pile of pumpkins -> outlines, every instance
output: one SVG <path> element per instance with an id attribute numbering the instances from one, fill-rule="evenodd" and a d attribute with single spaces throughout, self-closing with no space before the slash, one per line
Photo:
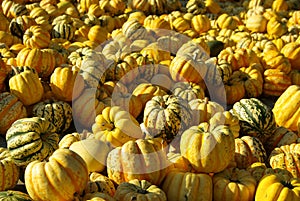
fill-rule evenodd
<path id="1" fill-rule="evenodd" d="M 0 200 L 75 201 L 131 201 L 136 200 L 167 201 L 201 201 L 229 201 L 300 200 L 300 4 L 298 0 L 255 0 L 237 1 L 215 0 L 76 0 L 1 0 L 0 25 Z"/>

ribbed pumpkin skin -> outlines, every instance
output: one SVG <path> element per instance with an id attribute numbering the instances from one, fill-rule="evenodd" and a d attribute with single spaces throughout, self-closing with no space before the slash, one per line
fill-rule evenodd
<path id="1" fill-rule="evenodd" d="M 26 165 L 35 160 L 43 160 L 48 158 L 58 147 L 59 136 L 55 132 L 55 127 L 48 121 L 43 118 L 37 117 L 32 117 L 30 118 L 26 118 L 20 119 L 14 122 L 9 129 L 6 134 L 7 146 L 10 153 L 16 164 L 22 166 Z"/>
<path id="2" fill-rule="evenodd" d="M 194 83 L 184 82 L 178 82 L 174 84 L 171 90 L 174 95 L 177 96 L 178 96 L 185 100 L 190 101 L 196 99 L 202 99 L 205 97 L 205 93 L 203 88 L 199 85 Z"/>
<path id="3" fill-rule="evenodd" d="M 103 175 L 97 172 L 91 172 L 89 178 L 89 182 L 87 183 L 83 194 L 93 193 L 98 192 L 107 194 L 113 197 L 115 195 L 116 189 L 112 180 L 106 176 Z"/>
<path id="4" fill-rule="evenodd" d="M 135 179 L 143 180 L 143 179 L 148 181 L 155 185 L 160 185 L 167 173 L 167 166 L 169 165 L 167 161 L 166 151 L 162 139 L 156 138 L 152 139 L 138 139 L 135 141 L 129 141 L 125 143 L 122 147 L 118 147 L 109 152 L 107 159 L 107 169 L 108 177 L 113 180 L 118 184 L 129 181 Z"/>
<path id="5" fill-rule="evenodd" d="M 209 125 L 206 121 L 197 126 L 193 126 L 183 132 L 180 142 L 180 151 L 181 155 L 188 159 L 192 166 L 197 172 L 213 173 L 219 172 L 223 170 L 227 167 L 234 156 L 234 137 L 229 127 L 224 125 L 225 124 L 214 126 L 216 125 Z"/>
<path id="6" fill-rule="evenodd" d="M 292 85 L 286 89 L 277 100 L 272 110 L 273 111 L 276 123 L 280 126 L 283 126 L 295 132 L 297 131 L 298 126 L 300 118 L 300 86 L 296 85 Z"/>
<path id="7" fill-rule="evenodd" d="M 11 189 L 15 187 L 19 179 L 19 168 L 15 163 L 11 157 L 8 150 L 6 148 L 0 147 L 0 174 L 2 179 L 0 181 L 0 191 L 5 191 L 3 190 Z"/>
<path id="8" fill-rule="evenodd" d="M 68 149 L 58 149 L 50 156 L 48 161 L 34 161 L 28 164 L 25 170 L 25 185 L 29 195 L 35 200 L 52 200 L 69 201 L 74 199 L 74 194 L 76 193 L 80 194 L 83 190 L 85 186 L 88 181 L 88 171 L 87 166 L 83 159 L 79 155 L 72 151 Z M 45 190 L 45 185 L 47 187 Z"/>
<path id="9" fill-rule="evenodd" d="M 33 115 L 35 116 L 44 118 L 52 123 L 56 129 L 57 134 L 61 134 L 69 128 L 71 124 L 72 119 L 72 110 L 71 105 L 66 102 L 62 101 L 58 101 L 46 100 L 45 101 L 37 103 L 37 104 L 33 106 Z"/>
<path id="10" fill-rule="evenodd" d="M 95 135 L 95 138 L 102 141 L 110 143 L 111 146 L 116 147 L 121 146 L 128 141 L 143 138 L 143 134 L 138 122 L 129 112 L 125 110 L 118 106 L 114 106 L 110 107 L 105 107 L 102 112 L 102 113 L 96 116 L 95 121 L 92 127 L 92 130 Z"/>
<path id="11" fill-rule="evenodd" d="M 270 153 L 269 158 L 269 163 L 272 168 L 279 168 L 288 170 L 295 178 L 300 178 L 300 162 L 298 159 L 300 156 L 300 144 L 294 143 L 293 143 L 289 145 L 284 145 L 280 147 L 277 147 Z"/>
<path id="12" fill-rule="evenodd" d="M 34 68 L 25 66 L 26 67 L 16 67 L 14 71 L 15 71 L 15 75 L 12 76 L 9 80 L 9 84 L 10 92 L 18 97 L 22 102 L 25 106 L 31 105 L 36 103 L 40 101 L 41 100 L 44 93 L 44 89 L 40 80 L 37 72 Z"/>
<path id="13" fill-rule="evenodd" d="M 46 30 L 42 28 L 44 27 L 38 26 L 30 26 L 25 32 L 23 36 L 23 42 L 25 46 L 32 48 L 46 48 L 49 46 L 50 42 L 50 33 Z"/>
<path id="14" fill-rule="evenodd" d="M 292 69 L 300 69 L 300 43 L 296 42 L 290 42 L 292 43 L 288 43 L 282 47 L 281 51 L 289 60 L 291 64 Z"/>
<path id="15" fill-rule="evenodd" d="M 153 185 L 149 182 L 145 180 L 141 180 L 136 179 L 132 180 L 128 181 L 130 182 L 124 182 L 119 185 L 114 196 L 115 199 L 119 201 L 135 200 L 138 201 L 167 201 L 167 198 L 165 192 L 157 186 Z"/>
<path id="16" fill-rule="evenodd" d="M 162 187 L 167 196 L 168 200 L 177 201 L 185 200 L 188 201 L 212 201 L 213 187 L 212 178 L 208 174 L 200 173 L 183 172 L 176 170 L 172 170 L 174 171 L 169 172 L 163 182 Z"/>
<path id="17" fill-rule="evenodd" d="M 5 191 L 1 191 L 0 194 L 0 200 L 3 201 L 33 201 L 33 199 L 27 194 L 23 192 L 12 190 L 9 190 Z"/>
<path id="18" fill-rule="evenodd" d="M 242 135 L 248 135 L 256 137 L 263 143 L 267 140 L 268 137 L 272 134 L 274 129 L 276 125 L 273 113 L 272 112 L 271 108 L 270 108 L 258 99 L 254 98 L 249 98 L 251 99 L 243 99 L 233 105 L 233 107 L 230 111 L 230 112 L 238 117 L 240 121 L 240 123 Z"/>
<path id="19" fill-rule="evenodd" d="M 228 168 L 223 171 L 214 175 L 212 179 L 214 188 L 213 192 L 213 200 L 216 201 L 222 200 L 225 201 L 239 200 L 252 201 L 255 195 L 255 192 L 257 183 L 254 177 L 247 170 L 235 168 Z"/>
<path id="20" fill-rule="evenodd" d="M 263 177 L 258 184 L 255 195 L 255 201 L 278 201 L 285 200 L 298 201 L 300 198 L 300 179 L 298 178 L 291 178 L 287 176 L 285 176 L 281 174 L 271 174 Z"/>
<path id="21" fill-rule="evenodd" d="M 16 58 L 17 66 L 29 66 L 36 69 L 36 70 L 41 77 L 45 78 L 49 76 L 53 71 L 55 67 L 55 57 L 53 53 L 54 52 L 48 51 L 51 49 L 46 49 L 30 48 L 26 47 L 28 48 L 23 48 L 18 54 Z"/>
<path id="22" fill-rule="evenodd" d="M 10 29 L 11 34 L 21 39 L 22 39 L 25 32 L 29 27 L 36 25 L 36 23 L 33 18 L 26 16 L 28 15 L 23 15 L 12 19 L 10 22 L 9 27 L 9 31 Z"/>
<path id="23" fill-rule="evenodd" d="M 263 94 L 265 94 L 267 96 L 279 96 L 292 84 L 291 79 L 289 75 L 277 69 L 268 69 L 264 71 L 264 79 Z"/>
<path id="24" fill-rule="evenodd" d="M 171 95 L 166 95 L 162 96 L 155 96 L 150 100 L 146 104 L 144 111 L 144 115 L 143 120 L 145 127 L 152 137 L 161 137 L 167 141 L 168 143 L 173 140 L 175 136 L 180 134 L 181 132 L 189 127 L 191 123 L 191 118 L 192 118 L 190 109 L 187 101 L 179 97 Z"/>
<path id="25" fill-rule="evenodd" d="M 12 123 L 18 119 L 27 117 L 27 113 L 26 109 L 21 101 L 19 101 L 17 97 L 14 95 L 8 92 L 4 92 L 0 94 L 0 119 L 1 117 L 0 126 L 0 134 L 5 135 L 7 130 L 9 129 Z"/>
<path id="26" fill-rule="evenodd" d="M 258 138 L 249 136 L 244 136 L 240 138 L 235 138 L 235 161 L 237 165 L 238 166 L 236 167 L 241 169 L 246 168 L 250 165 L 255 162 L 266 162 L 267 156 L 264 146 Z"/>
<path id="27" fill-rule="evenodd" d="M 83 196 L 82 200 L 87 201 L 116 201 L 116 199 L 115 199 L 109 195 L 105 193 L 97 192 L 93 192 L 95 193 L 88 193 Z"/>

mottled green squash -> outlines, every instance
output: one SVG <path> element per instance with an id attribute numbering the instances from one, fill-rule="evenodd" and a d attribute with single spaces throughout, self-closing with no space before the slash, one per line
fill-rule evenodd
<path id="1" fill-rule="evenodd" d="M 27 194 L 23 192 L 14 190 L 6 190 L 8 191 L 4 191 L 0 192 L 0 200 L 3 201 L 33 201 L 33 199 Z"/>

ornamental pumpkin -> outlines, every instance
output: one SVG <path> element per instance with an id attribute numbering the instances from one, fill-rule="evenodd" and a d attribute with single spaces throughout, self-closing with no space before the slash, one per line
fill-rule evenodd
<path id="1" fill-rule="evenodd" d="M 262 59 L 263 63 L 263 66 L 265 70 L 268 69 L 277 69 L 287 74 L 289 74 L 291 70 L 291 66 L 290 62 L 287 57 L 283 56 L 285 55 L 279 51 L 275 50 L 271 50 L 267 51 L 264 51 Z"/>
<path id="2" fill-rule="evenodd" d="M 282 126 L 275 128 L 274 132 L 268 139 L 264 144 L 264 146 L 266 150 L 268 155 L 277 147 L 280 147 L 284 145 L 288 145 L 293 143 L 297 143 L 299 136 L 294 132 Z"/>
<path id="3" fill-rule="evenodd" d="M 206 200 L 207 201 L 212 200 L 213 194 L 213 185 L 211 176 L 207 174 L 203 173 L 199 173 L 185 172 L 177 170 L 171 170 L 167 175 L 165 179 L 162 184 L 162 188 L 166 194 L 168 200 L 177 201 L 183 200 L 192 201 L 202 201 Z"/>
<path id="4" fill-rule="evenodd" d="M 65 135 L 62 137 L 61 138 L 59 142 L 59 148 L 69 148 L 73 143 L 81 140 L 81 135 L 79 133 L 75 132 L 74 133 L 70 133 Z"/>
<path id="5" fill-rule="evenodd" d="M 246 200 L 250 201 L 254 200 L 257 183 L 254 177 L 247 170 L 235 168 L 228 168 L 223 171 L 219 173 L 215 174 L 214 174 L 212 179 L 214 188 L 213 191 L 213 200 L 216 201 L 222 200 L 226 201 L 237 200 Z"/>
<path id="6" fill-rule="evenodd" d="M 136 119 L 127 111 L 118 106 L 113 106 L 109 107 L 105 107 L 101 113 L 95 117 L 95 122 L 92 127 L 92 130 L 95 135 L 95 138 L 102 141 L 107 142 L 113 147 L 117 147 L 121 146 L 128 141 L 138 139 L 143 137 L 141 129 Z"/>
<path id="7" fill-rule="evenodd" d="M 263 176 L 276 173 L 281 174 L 288 177 L 292 178 L 293 177 L 291 173 L 288 171 L 284 169 L 279 168 L 275 168 L 267 167 L 267 163 L 258 162 L 254 162 L 256 163 L 253 163 L 245 169 L 248 171 L 249 171 L 252 176 L 256 179 L 257 183 L 263 178 Z"/>
<path id="8" fill-rule="evenodd" d="M 275 122 L 276 120 L 277 125 L 282 126 L 295 132 L 297 131 L 299 123 L 300 105 L 299 101 L 298 101 L 300 97 L 300 86 L 296 85 L 291 85 L 282 93 L 276 101 L 272 110 L 274 114 Z"/>
<path id="9" fill-rule="evenodd" d="M 300 172 L 299 165 L 300 161 L 298 159 L 300 155 L 300 144 L 298 143 L 293 143 L 291 144 L 285 145 L 278 147 L 277 147 L 270 153 L 269 158 L 269 163 L 272 168 L 279 168 L 288 170 L 293 176 L 293 177 L 298 178 L 300 177 Z"/>
<path id="10" fill-rule="evenodd" d="M 41 117 L 44 118 L 49 121 L 53 124 L 56 130 L 56 133 L 61 134 L 67 130 L 70 126 L 73 119 L 72 114 L 72 108 L 70 104 L 66 102 L 62 101 L 57 101 L 48 99 L 48 100 L 43 101 L 38 103 L 34 105 L 32 110 L 33 116 Z"/>
<path id="11" fill-rule="evenodd" d="M 300 69 L 300 43 L 296 42 L 290 42 L 292 43 L 288 43 L 282 47 L 281 51 L 289 60 L 291 64 L 292 69 Z"/>
<path id="12" fill-rule="evenodd" d="M 93 192 L 95 193 L 89 193 L 85 194 L 81 200 L 86 201 L 117 201 L 114 198 L 107 194 L 98 192 Z"/>
<path id="13" fill-rule="evenodd" d="M 36 103 L 40 101 L 42 98 L 44 91 L 44 89 L 40 80 L 37 72 L 34 68 L 26 66 L 22 66 L 20 67 L 13 67 L 12 76 L 9 80 L 9 86 L 10 92 L 18 97 L 22 102 L 25 106 L 31 105 Z"/>
<path id="14" fill-rule="evenodd" d="M 300 85 L 300 70 L 293 70 L 289 73 L 289 77 L 290 75 L 292 85 Z"/>
<path id="15" fill-rule="evenodd" d="M 274 38 L 278 38 L 282 36 L 283 35 L 288 32 L 288 28 L 286 24 L 286 22 L 284 22 L 276 17 L 272 17 L 272 18 L 268 20 L 267 25 L 267 32 L 270 37 Z"/>
<path id="16" fill-rule="evenodd" d="M 7 199 L 7 201 L 12 200 L 18 200 L 29 201 L 33 201 L 31 197 L 27 194 L 23 192 L 14 190 L 8 190 L 6 191 L 1 191 L 0 194 L 0 200 L 6 201 Z"/>
<path id="17" fill-rule="evenodd" d="M 97 171 L 98 172 L 102 172 L 105 168 L 106 159 L 107 155 L 110 150 L 109 146 L 102 141 L 94 139 L 84 139 L 79 141 L 75 142 L 70 145 L 69 149 L 75 152 L 84 160 L 87 165 L 88 171 L 91 172 Z"/>
<path id="18" fill-rule="evenodd" d="M 149 181 L 143 180 L 134 179 L 127 182 L 124 182 L 120 184 L 117 188 L 114 198 L 119 201 L 127 201 L 131 200 L 142 201 L 167 201 L 167 198 L 165 192 L 157 186 L 152 184 Z"/>
<path id="19" fill-rule="evenodd" d="M 195 99 L 202 99 L 205 97 L 205 93 L 203 88 L 198 84 L 197 84 L 190 82 L 179 82 L 175 83 L 171 89 L 170 89 L 173 94 L 174 95 L 180 97 L 185 100 L 189 101 L 188 102 Z"/>
<path id="20" fill-rule="evenodd" d="M 277 69 L 268 69 L 264 71 L 264 75 L 263 94 L 265 94 L 267 96 L 279 96 L 292 84 L 290 76 L 288 75 L 284 72 Z"/>
<path id="21" fill-rule="evenodd" d="M 50 86 L 53 93 L 56 98 L 63 101 L 71 101 L 74 99 L 78 98 L 84 89 L 84 80 L 81 74 L 79 74 L 79 69 L 73 66 L 74 67 L 67 66 L 64 66 L 60 67 L 56 67 L 50 77 Z"/>
<path id="22" fill-rule="evenodd" d="M 4 93 L 0 93 L 0 115 L 1 119 L 0 124 L 0 134 L 2 135 L 6 135 L 6 132 L 16 120 L 27 117 L 27 113 L 26 109 L 21 101 L 15 95 L 8 92 L 2 92 Z"/>
<path id="23" fill-rule="evenodd" d="M 158 42 L 153 42 L 146 46 L 145 48 L 141 49 L 140 53 L 145 57 L 149 57 L 151 60 L 152 58 L 155 63 L 158 63 L 165 60 L 170 60 L 171 58 L 171 53 L 160 48 L 158 44 Z"/>
<path id="24" fill-rule="evenodd" d="M 273 114 L 271 108 L 258 99 L 256 98 L 252 98 L 248 99 L 242 99 L 234 104 L 232 109 L 230 111 L 232 114 L 237 116 L 240 121 L 241 135 L 248 135 L 256 137 L 263 143 L 271 136 L 276 126 L 275 119 Z"/>
<path id="25" fill-rule="evenodd" d="M 18 37 L 19 39 L 23 39 L 23 36 L 26 30 L 32 26 L 37 24 L 33 18 L 26 15 L 22 15 L 17 17 L 11 20 L 9 25 L 9 29 L 12 35 Z"/>
<path id="26" fill-rule="evenodd" d="M 16 58 L 17 66 L 28 66 L 36 69 L 36 70 L 41 78 L 46 78 L 51 75 L 55 67 L 56 62 L 55 61 L 54 51 L 50 49 L 45 49 L 31 48 L 28 47 L 24 48 L 18 53 Z"/>
<path id="27" fill-rule="evenodd" d="M 26 166 L 31 162 L 35 160 L 41 161 L 48 158 L 58 147 L 59 135 L 55 133 L 55 129 L 54 125 L 45 119 L 40 117 L 32 117 L 30 118 L 23 118 L 18 120 L 13 123 L 6 133 L 7 147 L 9 151 L 11 156 L 14 160 L 17 165 L 22 166 Z"/>
<path id="28" fill-rule="evenodd" d="M 146 104 L 144 111 L 143 122 L 147 131 L 148 131 L 151 137 L 161 137 L 169 143 L 173 140 L 175 136 L 179 134 L 190 126 L 192 118 L 190 109 L 187 101 L 177 96 L 171 95 L 166 95 L 162 96 L 155 96 L 150 100 Z"/>
<path id="29" fill-rule="evenodd" d="M 72 24 L 61 21 L 61 22 L 53 24 L 53 26 L 51 30 L 51 37 L 54 38 L 60 38 L 70 40 L 74 39 L 75 29 Z"/>
<path id="30" fill-rule="evenodd" d="M 300 199 L 300 179 L 298 178 L 291 178 L 287 176 L 285 176 L 281 174 L 275 173 L 276 174 L 272 174 L 264 176 L 258 183 L 255 195 L 255 201 L 269 201 L 288 200 L 295 201 Z"/>
<path id="31" fill-rule="evenodd" d="M 229 79 L 225 84 L 224 82 L 224 86 L 217 86 L 217 88 L 218 92 L 216 93 L 217 99 L 218 101 L 222 102 L 223 105 L 225 96 L 225 103 L 231 105 L 239 101 L 244 98 L 246 94 L 246 90 L 242 80 L 236 79 Z"/>
<path id="32" fill-rule="evenodd" d="M 138 139 L 134 141 L 131 140 L 127 142 L 120 147 L 117 147 L 108 153 L 107 160 L 107 169 L 108 177 L 114 181 L 118 184 L 129 181 L 135 179 L 146 180 L 155 185 L 160 185 L 167 173 L 167 168 L 169 164 L 167 160 L 165 145 L 161 138 L 155 138 L 151 139 Z"/>
<path id="33" fill-rule="evenodd" d="M 202 122 L 197 126 L 193 126 L 189 128 L 184 131 L 181 137 L 180 144 L 180 151 L 181 155 L 188 159 L 192 166 L 194 170 L 198 172 L 213 173 L 219 172 L 225 169 L 229 164 L 229 163 L 234 156 L 234 137 L 229 127 L 230 126 L 222 125 L 214 126 L 206 122 Z"/>
<path id="34" fill-rule="evenodd" d="M 255 162 L 266 162 L 267 158 L 266 150 L 261 142 L 258 138 L 249 136 L 244 136 L 240 138 L 235 138 L 235 157 L 234 157 L 236 165 L 237 168 L 244 169 L 248 167 L 250 165 Z"/>
<path id="35" fill-rule="evenodd" d="M 228 15 L 230 14 L 224 13 L 220 15 L 219 15 L 216 21 L 216 24 L 218 28 L 222 29 L 226 28 L 229 29 L 233 29 L 233 30 L 237 27 L 238 23 L 237 19 L 232 16 Z"/>
<path id="36" fill-rule="evenodd" d="M 223 112 L 224 110 L 223 106 L 218 103 L 214 101 L 208 101 L 210 100 L 206 97 L 203 99 L 194 99 L 189 101 L 188 103 L 191 109 L 192 113 L 193 120 L 193 124 L 191 125 L 197 125 L 203 122 L 207 122 L 218 112 Z"/>
<path id="37" fill-rule="evenodd" d="M 49 46 L 50 42 L 50 33 L 46 30 L 42 28 L 44 27 L 38 26 L 31 26 L 24 32 L 23 39 L 23 43 L 26 47 L 35 48 L 46 48 Z"/>
<path id="38" fill-rule="evenodd" d="M 148 39 L 149 41 L 148 34 L 148 33 L 146 29 L 138 20 L 139 19 L 130 19 L 125 22 L 122 27 L 122 31 L 125 36 L 132 41 L 139 39 Z"/>
<path id="39" fill-rule="evenodd" d="M 112 180 L 106 176 L 103 175 L 103 174 L 96 172 L 91 172 L 89 175 L 89 182 L 87 183 L 85 188 L 83 194 L 93 193 L 98 192 L 107 194 L 113 197 L 115 195 L 116 189 L 113 180 Z"/>
<path id="40" fill-rule="evenodd" d="M 211 28 L 211 26 L 209 18 L 205 15 L 194 15 L 191 21 L 191 27 L 199 34 L 206 32 Z"/>
<path id="41" fill-rule="evenodd" d="M 262 13 L 260 14 L 253 14 L 247 18 L 246 23 L 246 28 L 252 32 L 257 32 L 264 33 L 266 31 L 268 20 L 264 17 Z"/>
<path id="42" fill-rule="evenodd" d="M 0 191 L 4 191 L 5 190 L 14 188 L 18 182 L 20 173 L 19 168 L 16 164 L 11 157 L 9 152 L 6 148 L 0 147 L 0 174 L 3 179 L 1 179 L 0 184 Z"/>
<path id="43" fill-rule="evenodd" d="M 205 2 L 201 0 L 188 0 L 185 6 L 187 12 L 190 13 L 194 14 L 195 15 L 202 14 L 206 14 L 204 13 L 208 10 L 207 9 Z"/>
<path id="44" fill-rule="evenodd" d="M 140 83 L 142 84 L 138 84 L 134 89 L 133 88 L 132 95 L 135 96 L 141 100 L 142 104 L 142 108 L 144 108 L 147 102 L 153 98 L 155 96 L 160 96 L 167 95 L 167 93 L 162 87 L 149 83 Z"/>
<path id="45" fill-rule="evenodd" d="M 207 72 L 207 68 L 206 64 L 202 61 L 200 60 L 196 60 L 191 56 L 185 55 L 187 56 L 179 56 L 177 55 L 171 62 L 169 69 L 170 73 L 171 76 L 174 81 L 184 81 L 198 83 L 200 82 L 204 79 Z"/>
<path id="46" fill-rule="evenodd" d="M 74 199 L 74 194 L 76 193 L 80 194 L 84 189 L 89 177 L 88 174 L 88 169 L 86 164 L 82 158 L 76 153 L 68 149 L 57 149 L 49 158 L 47 161 L 34 161 L 28 164 L 25 170 L 24 179 L 25 177 L 25 185 L 29 195 L 35 200 L 58 200 L 65 201 Z M 43 187 L 47 186 L 47 190 Z"/>

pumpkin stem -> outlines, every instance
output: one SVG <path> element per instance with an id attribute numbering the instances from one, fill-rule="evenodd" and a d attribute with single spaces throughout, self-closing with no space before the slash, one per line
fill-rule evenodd
<path id="1" fill-rule="evenodd" d="M 281 184 L 285 187 L 290 188 L 288 189 L 292 189 L 295 187 L 288 181 L 281 181 Z"/>
<path id="2" fill-rule="evenodd" d="M 18 71 L 16 66 L 12 65 L 11 66 L 11 67 L 15 75 L 19 74 L 19 71 Z"/>
<path id="3" fill-rule="evenodd" d="M 149 192 L 147 190 L 140 188 L 137 190 L 138 193 L 143 194 L 147 194 Z"/>

